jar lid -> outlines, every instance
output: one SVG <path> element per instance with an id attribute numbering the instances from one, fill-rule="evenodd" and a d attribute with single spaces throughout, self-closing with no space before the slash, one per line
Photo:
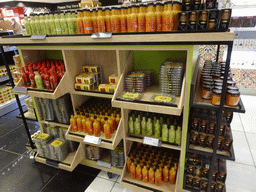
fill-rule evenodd
<path id="1" fill-rule="evenodd" d="M 238 91 L 232 90 L 228 90 L 228 94 L 235 96 L 239 96 L 240 94 L 240 92 Z"/>
<path id="2" fill-rule="evenodd" d="M 186 23 L 184 21 L 183 23 L 179 23 L 182 25 L 186 25 Z"/>
<path id="3" fill-rule="evenodd" d="M 213 89 L 213 93 L 218 94 L 216 95 L 221 95 L 222 91 L 221 89 Z"/>
<path id="4" fill-rule="evenodd" d="M 190 24 L 194 25 L 195 24 L 197 23 L 195 22 L 190 22 Z"/>
<path id="5" fill-rule="evenodd" d="M 192 4 L 190 3 L 185 3 L 185 6 L 190 6 Z"/>
<path id="6" fill-rule="evenodd" d="M 224 9 L 223 12 L 231 12 L 231 9 Z"/>
<path id="7" fill-rule="evenodd" d="M 196 14 L 196 11 L 193 11 L 189 14 L 193 14 L 191 13 Z"/>
<path id="8" fill-rule="evenodd" d="M 222 86 L 214 86 L 214 89 L 222 90 Z"/>
<path id="9" fill-rule="evenodd" d="M 203 83 L 203 87 L 205 85 L 209 86 L 213 86 L 213 82 L 211 81 L 204 81 Z"/>
<path id="10" fill-rule="evenodd" d="M 234 86 L 227 86 L 227 89 L 230 90 L 239 91 L 239 88 Z"/>
<path id="11" fill-rule="evenodd" d="M 207 13 L 207 11 L 203 10 L 205 11 L 201 11 L 201 15 L 203 13 Z"/>
<path id="12" fill-rule="evenodd" d="M 213 73 L 212 76 L 215 77 L 220 77 L 220 73 Z"/>
<path id="13" fill-rule="evenodd" d="M 237 83 L 235 81 L 229 80 L 228 79 L 227 84 L 230 84 L 235 85 Z"/>
<path id="14" fill-rule="evenodd" d="M 216 85 L 214 86 L 222 86 L 224 84 L 222 83 L 215 83 L 217 82 L 213 83 Z"/>
<path id="15" fill-rule="evenodd" d="M 230 21 L 228 20 L 221 20 L 221 23 L 228 23 Z"/>
<path id="16" fill-rule="evenodd" d="M 210 19 L 209 22 L 216 22 L 216 20 L 214 19 Z"/>
<path id="17" fill-rule="evenodd" d="M 182 12 L 181 15 L 186 15 L 187 13 L 186 12 Z"/>
<path id="18" fill-rule="evenodd" d="M 203 88 L 208 90 L 212 90 L 213 86 L 207 85 L 205 85 L 204 83 Z"/>
<path id="19" fill-rule="evenodd" d="M 200 22 L 200 24 L 206 24 L 206 22 Z"/>
<path id="20" fill-rule="evenodd" d="M 212 79 L 212 77 L 210 76 L 203 76 L 203 79 Z"/>
<path id="21" fill-rule="evenodd" d="M 223 80 L 219 79 L 215 79 L 214 82 L 217 83 L 223 83 Z"/>

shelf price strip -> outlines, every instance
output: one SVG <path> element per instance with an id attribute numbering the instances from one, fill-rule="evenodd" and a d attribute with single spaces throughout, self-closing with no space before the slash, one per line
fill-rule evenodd
<path id="1" fill-rule="evenodd" d="M 83 141 L 86 143 L 90 144 L 97 145 L 99 146 L 101 143 L 101 139 L 98 137 L 97 137 L 90 135 L 86 135 Z"/>
<path id="2" fill-rule="evenodd" d="M 157 147 L 161 147 L 162 142 L 158 139 L 149 137 L 144 137 L 142 143 L 146 145 L 149 145 Z"/>

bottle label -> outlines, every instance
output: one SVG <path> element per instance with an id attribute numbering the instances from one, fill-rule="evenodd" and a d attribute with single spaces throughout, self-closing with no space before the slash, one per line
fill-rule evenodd
<path id="1" fill-rule="evenodd" d="M 106 31 L 108 32 L 112 32 L 111 29 L 111 21 L 110 20 L 106 20 Z"/>
<path id="2" fill-rule="evenodd" d="M 97 22 L 93 22 L 92 27 L 93 25 L 93 33 L 98 33 L 98 27 Z"/>
<path id="3" fill-rule="evenodd" d="M 106 32 L 105 21 L 103 20 L 104 21 L 99 21 L 98 24 L 98 32 L 102 32 L 102 33 Z"/>
<path id="4" fill-rule="evenodd" d="M 162 31 L 162 18 L 160 17 L 161 18 L 156 18 L 156 31 Z"/>
<path id="5" fill-rule="evenodd" d="M 78 32 L 79 34 L 83 34 L 84 33 L 84 29 L 83 22 L 79 22 L 77 25 Z"/>
<path id="6" fill-rule="evenodd" d="M 139 19 L 138 22 L 138 32 L 145 32 L 146 30 L 146 20 L 144 17 L 143 19 Z"/>
<path id="7" fill-rule="evenodd" d="M 127 32 L 127 21 L 125 20 L 121 20 L 121 32 Z"/>
<path id="8" fill-rule="evenodd" d="M 130 20 L 131 30 L 130 32 L 137 32 L 138 30 L 138 20 L 136 19 L 132 20 Z"/>
<path id="9" fill-rule="evenodd" d="M 61 31 L 61 28 L 57 28 L 57 31 Z"/>
<path id="10" fill-rule="evenodd" d="M 146 19 L 146 31 L 149 32 L 154 32 L 156 29 L 156 22 L 155 18 L 150 18 L 152 19 Z"/>
<path id="11" fill-rule="evenodd" d="M 171 20 L 169 16 L 168 18 L 164 18 L 163 21 L 163 29 L 161 30 L 166 31 L 170 31 L 171 29 Z"/>
<path id="12" fill-rule="evenodd" d="M 120 32 L 120 21 L 118 20 L 113 20 L 115 21 L 111 21 L 111 25 L 112 31 L 113 33 L 117 33 Z"/>

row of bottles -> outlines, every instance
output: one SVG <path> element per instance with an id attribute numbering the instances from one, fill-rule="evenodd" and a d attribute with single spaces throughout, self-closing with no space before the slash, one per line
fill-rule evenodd
<path id="1" fill-rule="evenodd" d="M 128 125 L 129 129 L 129 134 L 131 135 L 142 136 L 146 136 L 158 138 L 164 142 L 167 142 L 178 145 L 181 145 L 181 119 L 178 119 L 178 117 L 174 116 L 163 115 L 163 114 L 148 113 L 136 111 L 132 111 L 129 115 Z"/>
<path id="2" fill-rule="evenodd" d="M 140 181 L 147 182 L 160 186 L 164 182 L 168 182 L 171 184 L 175 184 L 178 165 L 178 161 L 177 157 L 175 157 L 174 153 L 169 153 L 172 151 L 164 151 L 162 147 L 159 151 L 159 149 L 149 146 L 140 145 L 140 146 L 135 148 L 130 151 L 132 152 L 128 155 L 127 162 L 127 169 L 132 179 L 136 179 Z"/>
<path id="3" fill-rule="evenodd" d="M 49 13 L 37 15 L 30 15 L 30 21 L 26 16 L 25 21 L 26 35 L 41 35 L 39 34 L 56 35 L 81 34 L 103 32 L 123 33 L 138 32 L 151 32 L 170 31 L 177 30 L 177 15 L 182 9 L 182 4 L 175 1 L 167 1 L 163 3 L 162 2 L 143 4 L 129 6 L 115 7 L 110 8 L 108 7 L 104 8 L 100 7 L 99 8 L 78 10 L 77 13 L 73 11 L 64 13 L 49 14 Z"/>
<path id="4" fill-rule="evenodd" d="M 33 64 L 26 65 L 23 67 L 21 67 L 22 73 L 21 75 L 22 77 L 24 87 L 31 87 L 35 89 L 35 88 L 43 90 L 44 89 L 51 90 L 55 90 L 58 85 L 59 82 L 65 73 L 65 69 L 64 62 L 61 60 L 44 60 Z"/>
<path id="5" fill-rule="evenodd" d="M 91 99 L 79 107 L 76 111 L 76 116 L 72 115 L 70 121 L 71 127 L 71 131 L 74 132 L 83 132 L 89 135 L 93 135 L 97 137 L 100 137 L 102 132 L 103 132 L 106 139 L 110 139 L 115 130 L 117 130 L 121 117 L 120 112 L 120 110 L 116 108 L 112 108 L 110 104 L 110 100 L 104 99 L 95 98 L 91 98 Z"/>

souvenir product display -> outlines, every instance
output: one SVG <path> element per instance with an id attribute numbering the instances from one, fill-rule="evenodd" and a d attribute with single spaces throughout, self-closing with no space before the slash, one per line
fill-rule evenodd
<path id="1" fill-rule="evenodd" d="M 13 91 L 13 89 L 9 87 L 4 86 L 0 86 L 0 104 L 5 103 L 5 102 L 10 100 L 14 98 L 15 97 Z"/>
<path id="2" fill-rule="evenodd" d="M 181 143 L 181 132 L 182 134 L 181 118 L 174 116 L 167 115 L 161 114 L 151 113 L 136 111 L 131 111 L 128 118 L 128 123 L 129 131 L 128 131 L 131 136 L 138 136 L 145 137 L 143 136 L 153 137 L 157 138 L 164 142 L 170 143 L 174 145 L 180 145 Z"/>
<path id="3" fill-rule="evenodd" d="M 126 164 L 127 166 L 127 171 L 131 178 L 139 180 L 160 186 L 163 182 L 168 182 L 171 184 L 176 184 L 176 177 L 178 165 L 178 154 L 171 150 L 144 145 L 140 143 L 136 143 L 138 144 L 133 146 L 128 156 Z"/>

